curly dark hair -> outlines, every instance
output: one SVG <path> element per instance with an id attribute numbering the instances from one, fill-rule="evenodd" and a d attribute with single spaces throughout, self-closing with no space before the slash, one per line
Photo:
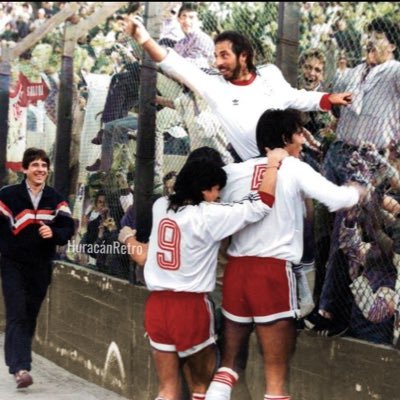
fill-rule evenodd
<path id="1" fill-rule="evenodd" d="M 217 165 L 221 167 L 225 166 L 221 156 L 221 155 L 217 150 L 208 146 L 204 146 L 196 149 L 191 152 L 188 157 L 186 162 L 196 161 L 209 162 L 213 162 Z"/>
<path id="2" fill-rule="evenodd" d="M 214 40 L 215 44 L 225 41 L 232 42 L 232 50 L 238 59 L 241 54 L 246 54 L 246 65 L 249 72 L 255 72 L 256 68 L 254 64 L 254 50 L 252 45 L 249 39 L 245 36 L 238 32 L 234 31 L 224 31 L 216 36 Z"/>
<path id="3" fill-rule="evenodd" d="M 174 193 L 169 196 L 169 209 L 176 211 L 181 207 L 185 205 L 198 205 L 204 200 L 202 191 L 209 190 L 217 184 L 221 190 L 226 185 L 227 177 L 226 172 L 219 166 L 212 162 L 192 161 L 186 163 L 182 168 L 176 179 L 174 187 Z"/>

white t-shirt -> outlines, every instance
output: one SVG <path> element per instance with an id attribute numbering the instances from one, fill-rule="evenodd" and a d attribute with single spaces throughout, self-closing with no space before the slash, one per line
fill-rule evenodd
<path id="1" fill-rule="evenodd" d="M 258 69 L 257 75 L 252 83 L 244 85 L 236 85 L 226 80 L 220 75 L 209 75 L 180 56 L 170 48 L 167 57 L 159 64 L 163 72 L 178 81 L 184 84 L 204 98 L 219 119 L 226 133 L 228 139 L 241 158 L 245 160 L 259 155 L 256 143 L 255 133 L 258 120 L 264 111 L 268 109 L 283 109 L 292 108 L 304 111 L 320 110 L 320 100 L 325 93 L 293 89 L 284 78 L 281 72 L 276 66 L 269 64 Z"/>
<path id="2" fill-rule="evenodd" d="M 167 211 L 168 200 L 165 196 L 157 200 L 153 206 L 153 225 L 150 237 L 148 255 L 144 270 L 145 281 L 149 290 L 165 290 L 195 292 L 211 292 L 215 287 L 218 248 L 220 240 L 238 231 L 248 224 L 259 220 L 270 212 L 271 208 L 262 202 L 258 193 L 252 193 L 240 202 L 228 204 L 203 202 L 198 205 L 189 205 L 182 207 L 176 212 L 171 210 Z"/>
<path id="3" fill-rule="evenodd" d="M 270 214 L 258 222 L 248 226 L 233 235 L 231 243 L 228 249 L 228 254 L 235 257 L 244 256 L 272 257 L 289 261 L 295 263 L 299 263 L 303 252 L 303 238 L 304 198 L 313 198 L 326 205 L 330 211 L 335 211 L 341 208 L 351 207 L 357 203 L 359 198 L 358 192 L 355 188 L 335 185 L 313 170 L 309 165 L 294 157 L 287 157 L 283 161 L 279 170 L 275 195 L 275 201 Z M 224 202 L 234 201 L 240 198 L 250 190 L 257 190 L 266 164 L 266 158 L 256 158 L 237 164 L 229 164 L 224 168 L 228 175 L 227 184 L 220 196 Z"/>

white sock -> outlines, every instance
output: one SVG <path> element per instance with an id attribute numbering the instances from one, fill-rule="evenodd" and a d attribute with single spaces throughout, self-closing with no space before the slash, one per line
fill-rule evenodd
<path id="1" fill-rule="evenodd" d="M 203 394 L 193 393 L 192 396 L 192 400 L 205 400 L 206 396 L 207 395 Z"/>
<path id="2" fill-rule="evenodd" d="M 238 379 L 238 374 L 230 368 L 222 367 L 217 370 L 209 387 L 206 394 L 206 400 L 230 400 L 232 388 Z"/>
<path id="3" fill-rule="evenodd" d="M 271 395 L 265 394 L 264 396 L 264 400 L 290 400 L 290 396 L 282 395 Z"/>

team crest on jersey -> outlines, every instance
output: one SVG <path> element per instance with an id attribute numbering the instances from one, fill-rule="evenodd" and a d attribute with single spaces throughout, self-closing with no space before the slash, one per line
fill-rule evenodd
<path id="1" fill-rule="evenodd" d="M 266 165 L 261 164 L 259 165 L 255 165 L 252 179 L 251 184 L 251 190 L 258 190 L 262 180 L 264 174 L 266 169 Z"/>

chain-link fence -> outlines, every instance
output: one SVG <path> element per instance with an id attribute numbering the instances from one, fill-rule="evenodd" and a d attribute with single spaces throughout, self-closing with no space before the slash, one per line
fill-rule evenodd
<path id="1" fill-rule="evenodd" d="M 399 3 L 301 3 L 300 48 L 302 54 L 299 61 L 299 86 L 309 90 L 353 93 L 353 104 L 332 113 L 310 113 L 307 126 L 319 143 L 318 147 L 312 146 L 303 151 L 305 160 L 335 183 L 342 184 L 349 180 L 359 181 L 369 186 L 369 197 L 364 206 L 330 215 L 322 204 L 314 203 L 313 217 L 306 222 L 306 233 L 309 229 L 307 225 L 313 224 L 314 231 L 305 235 L 305 248 L 308 252 L 308 261 L 315 259 L 316 277 L 314 296 L 322 315 L 312 314 L 306 322 L 320 333 L 332 336 L 346 332 L 351 336 L 377 343 L 397 344 L 399 330 L 399 285 L 397 253 L 398 249 L 398 190 L 399 186 L 398 151 L 400 109 L 398 105 L 398 64 L 391 59 L 398 59 L 397 49 L 400 38 L 398 34 Z"/>
<path id="2" fill-rule="evenodd" d="M 399 31 L 391 23 L 399 22 L 400 3 L 354 2 L 297 3 L 293 20 L 300 27 L 298 46 L 283 36 L 278 41 L 279 21 L 283 21 L 281 2 L 196 2 L 204 36 L 202 42 L 205 53 L 199 54 L 182 32 L 177 17 L 181 2 L 160 3 L 156 19 L 161 21 L 157 34 L 160 43 L 174 48 L 209 73 L 217 73 L 212 64 L 213 50 L 212 38 L 221 31 L 234 30 L 245 34 L 254 46 L 257 66 L 275 62 L 279 45 L 290 42 L 298 59 L 298 87 L 308 90 L 353 92 L 353 99 L 363 98 L 344 109 L 341 116 L 334 110 L 328 113 L 310 112 L 307 127 L 314 137 L 304 151 L 303 157 L 311 166 L 339 184 L 349 179 L 361 181 L 370 187 L 370 199 L 365 206 L 344 213 L 330 214 L 317 202 L 309 206 L 305 226 L 305 252 L 303 263 L 311 277 L 315 273 L 315 301 L 333 320 L 309 320 L 325 334 L 334 335 L 346 331 L 352 336 L 379 343 L 392 344 L 397 342 L 400 286 L 397 270 L 398 225 L 399 151 L 399 68 L 397 62 L 377 60 L 368 63 L 377 65 L 367 73 L 365 44 L 370 38 L 367 27 L 375 18 L 385 18 L 377 29 L 394 45 Z M 76 236 L 63 251 L 62 256 L 73 262 L 141 284 L 143 280 L 117 239 L 122 225 L 137 226 L 135 195 L 139 119 L 140 93 L 151 89 L 141 82 L 142 52 L 121 30 L 123 16 L 130 11 L 149 17 L 138 3 L 125 3 L 105 21 L 81 32 L 74 49 L 74 67 L 71 116 L 72 124 L 69 174 L 70 200 L 77 226 Z M 10 91 L 7 163 L 9 184 L 21 178 L 17 171 L 23 150 L 29 146 L 41 147 L 54 155 L 57 129 L 60 124 L 59 100 L 63 29 L 63 25 L 53 31 L 12 64 L 13 85 Z M 191 150 L 207 145 L 219 150 L 225 163 L 233 162 L 235 156 L 219 120 L 201 97 L 157 71 L 155 137 L 154 181 L 148 180 L 146 189 L 155 197 L 171 192 L 175 178 Z M 91 17 L 104 3 L 80 3 L 79 14 L 82 21 Z M 30 93 L 24 107 L 23 96 Z M 382 35 L 376 39 L 382 46 Z M 153 135 L 142 130 L 141 135 Z"/>

